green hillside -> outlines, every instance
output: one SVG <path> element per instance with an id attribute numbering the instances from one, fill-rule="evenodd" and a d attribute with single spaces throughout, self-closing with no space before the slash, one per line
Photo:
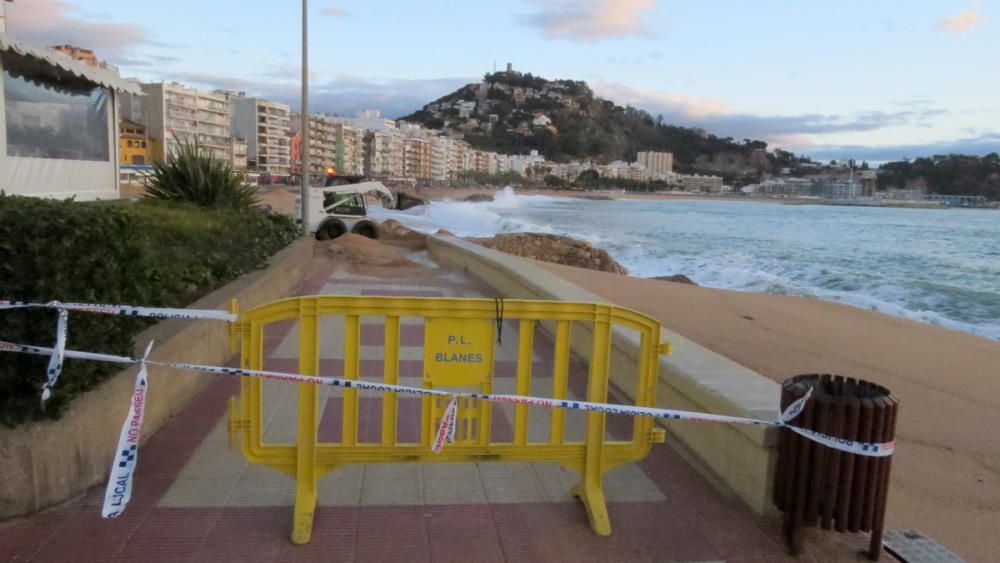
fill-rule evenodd
<path id="1" fill-rule="evenodd" d="M 400 119 L 421 124 L 429 128 L 460 132 L 474 148 L 510 154 L 525 154 L 535 148 L 549 160 L 560 161 L 591 159 L 604 163 L 616 160 L 635 161 L 637 151 L 666 151 L 674 153 L 674 170 L 683 173 L 710 173 L 724 176 L 727 181 L 755 181 L 764 173 L 793 164 L 798 158 L 785 151 L 766 152 L 766 142 L 751 140 L 736 142 L 730 138 L 720 138 L 701 130 L 671 125 L 641 109 L 621 106 L 596 96 L 584 81 L 552 80 L 516 72 L 498 72 L 484 76 L 483 83 L 467 85 L 425 106 L 420 110 Z"/>

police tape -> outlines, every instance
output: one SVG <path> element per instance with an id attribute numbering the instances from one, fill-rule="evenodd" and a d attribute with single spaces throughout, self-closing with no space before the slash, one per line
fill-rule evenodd
<path id="1" fill-rule="evenodd" d="M 323 376 L 314 376 L 272 371 L 183 363 L 146 360 L 145 364 L 184 370 L 243 377 L 255 377 L 272 380 L 323 385 L 372 391 L 401 393 L 420 396 L 434 396 L 452 399 L 463 397 L 502 403 L 510 403 L 553 408 L 561 408 L 628 416 L 646 416 L 663 419 L 779 427 L 784 427 L 824 445 L 844 452 L 873 457 L 885 457 L 893 454 L 894 442 L 883 443 L 861 442 L 839 438 L 788 424 L 804 410 L 811 392 L 789 405 L 776 421 L 653 407 L 647 407 L 519 395 L 458 392 Z M 142 361 L 125 357 L 66 350 L 65 357 L 125 364 L 133 364 Z M 54 354 L 51 348 L 17 344 L 0 341 L 0 351 L 6 351 L 45 355 Z M 446 426 L 446 415 L 440 427 L 446 430 L 445 438 L 454 430 Z"/>
<path id="2" fill-rule="evenodd" d="M 0 310 L 23 308 L 48 308 L 62 310 L 122 316 L 164 319 L 202 319 L 228 321 L 233 322 L 239 318 L 235 315 L 224 311 L 216 310 L 183 309 L 173 308 L 142 307 L 129 305 L 105 304 L 66 303 L 55 301 L 45 303 L 40 303 L 6 300 L 0 300 Z"/>
<path id="3" fill-rule="evenodd" d="M 5 300 L 0 300 L 0 310 L 24 308 L 44 308 L 55 309 L 59 312 L 56 332 L 55 353 L 51 355 L 47 371 L 47 380 L 41 390 L 41 402 L 43 406 L 50 398 L 62 369 L 66 342 L 68 335 L 68 311 L 85 312 L 121 316 L 166 319 L 190 319 L 217 320 L 233 322 L 237 320 L 237 316 L 223 311 L 211 310 L 141 307 L 126 305 L 104 304 L 66 303 L 55 301 L 45 303 Z"/>
<path id="4" fill-rule="evenodd" d="M 116 452 L 112 462 L 102 510 L 102 518 L 116 518 L 123 512 L 131 497 L 135 470 L 137 466 L 138 450 L 144 413 L 148 397 L 147 360 L 153 344 L 152 340 L 147 347 L 135 379 L 133 393 L 130 398 L 129 409 L 120 431 Z"/>
<path id="5" fill-rule="evenodd" d="M 431 446 L 433 453 L 439 453 L 446 443 L 454 442 L 459 398 L 470 398 L 501 403 L 510 403 L 553 408 L 562 408 L 631 416 L 645 416 L 677 420 L 784 427 L 829 448 L 863 456 L 884 457 L 892 455 L 895 443 L 870 443 L 843 439 L 788 424 L 804 410 L 812 390 L 785 409 L 776 421 L 667 409 L 517 395 L 457 392 L 323 376 L 314 376 L 273 371 L 226 367 L 187 363 L 153 361 L 148 359 L 152 343 L 148 346 L 142 359 L 106 354 L 36 346 L 0 341 L 0 351 L 126 364 L 139 364 L 128 413 L 122 425 L 106 491 L 102 514 L 103 518 L 114 518 L 122 514 L 131 496 L 137 462 L 140 434 L 145 407 L 148 402 L 148 365 L 168 368 L 242 377 L 255 377 L 263 379 L 424 396 L 445 397 L 449 399 Z"/>

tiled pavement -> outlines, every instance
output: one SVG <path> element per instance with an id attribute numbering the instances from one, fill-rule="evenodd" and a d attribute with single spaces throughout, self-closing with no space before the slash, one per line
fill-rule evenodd
<path id="1" fill-rule="evenodd" d="M 169 561 L 269 561 L 276 560 L 371 561 L 648 561 L 685 560 L 773 561 L 787 559 L 773 523 L 760 524 L 736 500 L 725 498 L 668 446 L 658 445 L 644 461 L 625 465 L 604 477 L 613 535 L 602 538 L 591 532 L 583 506 L 568 494 L 578 476 L 555 463 L 372 464 L 343 467 L 323 477 L 311 544 L 296 547 L 289 540 L 294 492 L 294 480 L 265 467 L 248 464 L 239 451 L 227 448 L 225 399 L 238 393 L 238 381 L 221 377 L 143 446 L 132 501 L 122 517 L 104 522 L 99 515 L 104 490 L 95 487 L 85 497 L 25 519 L 0 524 L 0 561 L 81 561 L 104 560 Z M 307 279 L 298 293 L 439 296 L 491 296 L 485 287 L 453 273 L 438 270 L 414 283 L 354 275 L 342 269 L 318 269 Z M 296 392 L 291 384 L 265 382 L 265 441 L 294 440 Z M 401 332 L 400 383 L 420 385 L 423 331 L 419 319 L 403 319 Z M 296 331 L 289 322 L 266 334 L 266 368 L 295 371 Z M 503 345 L 496 348 L 495 391 L 513 392 L 517 337 L 515 323 L 505 323 Z M 382 327 L 374 319 L 363 319 L 361 378 L 381 379 Z M 340 432 L 340 389 L 321 388 L 320 441 L 338 441 Z M 321 373 L 337 374 L 342 363 L 342 320 L 323 323 Z M 537 333 L 531 393 L 545 395 L 551 391 L 551 341 Z M 374 394 L 360 396 L 359 442 L 379 441 L 382 401 Z M 419 401 L 399 398 L 399 441 L 418 441 Z M 494 408 L 493 440 L 510 439 L 513 408 Z M 549 426 L 547 409 L 531 409 L 529 439 L 544 439 Z M 586 366 L 575 360 L 571 367 L 570 393 L 582 396 Z M 567 440 L 582 437 L 583 413 L 567 412 Z M 608 417 L 608 435 L 628 438 L 628 419 Z"/>

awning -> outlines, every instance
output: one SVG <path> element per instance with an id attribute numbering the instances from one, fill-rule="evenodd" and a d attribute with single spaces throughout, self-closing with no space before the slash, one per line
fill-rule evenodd
<path id="1" fill-rule="evenodd" d="M 19 55 L 36 59 L 75 76 L 120 92 L 140 95 L 143 93 L 139 85 L 120 78 L 116 71 L 94 66 L 90 66 L 57 52 L 44 47 L 35 47 L 19 41 L 3 33 L 0 33 L 0 52 L 11 52 Z"/>

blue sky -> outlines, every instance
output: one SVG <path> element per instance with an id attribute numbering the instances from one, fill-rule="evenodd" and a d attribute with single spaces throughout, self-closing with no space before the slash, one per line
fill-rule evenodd
<path id="1" fill-rule="evenodd" d="M 705 129 L 721 136 L 756 139 L 816 157 L 882 160 L 947 152 L 985 153 L 1000 150 L 1000 37 L 995 0 L 784 1 L 576 0 L 448 1 L 310 0 L 311 110 L 348 115 L 365 108 L 379 109 L 392 118 L 406 113 L 510 61 L 516 69 L 547 77 L 587 80 L 599 95 L 662 115 L 668 122 Z M 122 74 L 148 80 L 176 80 L 203 87 L 234 88 L 298 105 L 301 5 L 295 0 L 174 0 L 166 3 L 129 0 L 17 0 L 6 4 L 9 34 L 33 43 L 70 43 L 89 48 L 122 69 Z"/>

